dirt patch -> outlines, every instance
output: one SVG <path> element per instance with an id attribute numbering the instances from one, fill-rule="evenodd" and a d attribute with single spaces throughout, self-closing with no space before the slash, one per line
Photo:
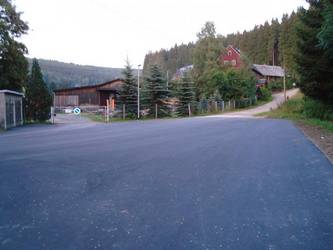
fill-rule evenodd
<path id="1" fill-rule="evenodd" d="M 332 164 L 333 164 L 333 133 L 331 133 L 319 127 L 311 125 L 305 124 L 304 122 L 298 121 L 299 122 L 295 122 L 295 123 L 312 142 L 328 157 Z"/>

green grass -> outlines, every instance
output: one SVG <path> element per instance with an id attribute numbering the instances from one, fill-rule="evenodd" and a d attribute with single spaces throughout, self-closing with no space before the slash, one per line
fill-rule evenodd
<path id="1" fill-rule="evenodd" d="M 304 103 L 303 94 L 299 93 L 298 93 L 288 101 L 280 106 L 278 109 L 272 111 L 259 114 L 256 116 L 264 116 L 270 118 L 283 119 L 287 119 L 298 122 L 301 122 L 305 124 L 314 126 L 322 128 L 328 131 L 333 133 L 333 123 L 332 121 L 317 119 L 319 118 L 313 118 L 307 117 L 304 113 Z"/>
<path id="2" fill-rule="evenodd" d="M 97 114 L 85 113 L 81 113 L 80 115 L 89 119 L 92 121 L 97 122 L 105 122 L 105 116 L 103 115 Z"/>

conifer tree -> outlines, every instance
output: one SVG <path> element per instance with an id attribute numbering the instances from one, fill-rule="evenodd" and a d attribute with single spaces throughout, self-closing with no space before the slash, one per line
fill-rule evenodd
<path id="1" fill-rule="evenodd" d="M 145 79 L 145 85 L 143 93 L 144 95 L 144 102 L 148 110 L 149 116 L 154 117 L 156 110 L 157 105 L 157 114 L 159 118 L 167 116 L 170 114 L 170 109 L 167 103 L 167 99 L 169 93 L 166 87 L 166 82 L 158 65 L 152 65 L 150 69 L 149 75 Z"/>
<path id="2" fill-rule="evenodd" d="M 325 49 L 328 55 L 332 60 L 333 58 L 333 1 L 325 0 L 324 0 L 324 4 L 325 8 L 323 12 L 324 21 L 318 36 L 320 42 L 320 46 L 324 49 Z"/>
<path id="3" fill-rule="evenodd" d="M 131 117 L 135 117 L 137 113 L 137 84 L 136 79 L 133 75 L 133 72 L 132 67 L 129 61 L 127 59 L 126 63 L 125 68 L 122 73 L 124 77 L 124 83 L 121 91 L 120 92 L 120 96 L 122 104 L 125 104 L 126 109 L 126 113 L 130 115 Z"/>
<path id="4" fill-rule="evenodd" d="M 300 77 L 300 86 L 302 91 L 305 95 L 328 104 L 333 104 L 333 61 L 327 55 L 327 49 L 319 46 L 320 42 L 318 35 L 321 31 L 324 21 L 323 13 L 325 13 L 325 6 L 324 1 L 316 0 L 308 0 L 310 5 L 308 10 L 302 9 L 300 16 L 300 22 L 297 30 L 298 40 L 297 62 L 298 66 L 298 70 Z"/>
<path id="5" fill-rule="evenodd" d="M 195 100 L 195 96 L 194 85 L 192 79 L 186 75 L 180 80 L 179 84 L 178 82 L 179 86 L 177 93 L 178 102 L 176 111 L 179 116 L 188 116 L 189 113 L 188 106 L 190 103 L 193 113 L 194 108 L 193 104 Z"/>
<path id="6" fill-rule="evenodd" d="M 29 75 L 28 82 L 26 87 L 26 91 L 25 95 L 26 99 L 26 104 L 25 109 L 26 119 L 32 121 L 44 121 L 50 118 L 50 110 L 52 99 L 50 95 L 47 87 L 43 79 L 43 76 L 39 65 L 37 59 L 34 59 L 32 65 L 31 71 Z"/>

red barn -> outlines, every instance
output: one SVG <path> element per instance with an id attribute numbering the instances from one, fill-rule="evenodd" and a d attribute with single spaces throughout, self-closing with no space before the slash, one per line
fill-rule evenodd
<path id="1" fill-rule="evenodd" d="M 223 65 L 230 65 L 236 68 L 240 68 L 242 67 L 242 63 L 240 51 L 239 50 L 234 48 L 234 47 L 230 45 L 226 48 L 226 52 L 220 55 L 220 63 Z"/>

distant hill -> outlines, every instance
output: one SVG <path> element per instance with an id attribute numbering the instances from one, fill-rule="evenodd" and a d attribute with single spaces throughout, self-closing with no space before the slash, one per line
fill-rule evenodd
<path id="1" fill-rule="evenodd" d="M 53 60 L 38 59 L 39 64 L 43 73 L 44 79 L 48 86 L 53 85 L 56 89 L 63 88 L 83 86 L 91 85 L 101 83 L 118 78 L 122 78 L 122 68 L 112 68 L 91 66 L 72 64 L 74 63 L 66 63 Z M 29 63 L 31 69 L 32 58 L 26 58 L 29 62 Z M 137 75 L 136 70 L 134 70 L 133 74 Z"/>

